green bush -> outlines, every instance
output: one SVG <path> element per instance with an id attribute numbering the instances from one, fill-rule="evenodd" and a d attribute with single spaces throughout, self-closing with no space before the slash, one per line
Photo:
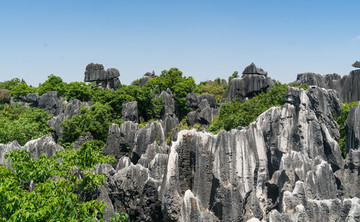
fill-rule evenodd
<path id="1" fill-rule="evenodd" d="M 37 88 L 29 86 L 24 82 L 22 82 L 12 87 L 12 89 L 10 90 L 12 97 L 13 95 L 15 99 L 17 99 L 21 96 L 25 96 L 29 94 L 29 93 L 33 93 L 37 92 Z"/>
<path id="2" fill-rule="evenodd" d="M 0 104 L 3 104 L 10 103 L 11 98 L 10 93 L 10 91 L 6 89 L 0 89 Z"/>
<path id="3" fill-rule="evenodd" d="M 166 91 L 168 87 L 173 94 L 176 104 L 177 108 L 180 119 L 187 115 L 187 113 L 192 110 L 186 106 L 186 97 L 188 93 L 193 92 L 196 87 L 195 80 L 191 77 L 183 77 L 183 73 L 177 68 L 171 68 L 170 70 L 166 70 L 162 71 L 161 75 L 157 77 L 151 79 L 147 82 L 143 88 L 156 94 L 161 93 L 161 91 Z"/>
<path id="4" fill-rule="evenodd" d="M 21 82 L 24 82 L 23 80 L 21 81 L 19 80 L 21 79 L 15 78 L 12 79 L 1 83 L 1 87 L 0 88 L 2 89 L 6 89 L 10 90 L 15 86 Z"/>
<path id="5" fill-rule="evenodd" d="M 70 100 L 74 99 L 78 99 L 81 101 L 90 101 L 91 97 L 91 91 L 90 86 L 86 84 L 83 82 L 72 82 L 68 84 L 67 83 L 66 88 L 65 99 L 69 101 Z"/>
<path id="6" fill-rule="evenodd" d="M 41 95 L 50 91 L 57 91 L 57 92 L 59 96 L 64 96 L 66 93 L 67 89 L 67 84 L 63 82 L 61 78 L 52 74 L 51 74 L 45 82 L 39 86 L 38 91 L 39 95 Z"/>
<path id="7" fill-rule="evenodd" d="M 225 91 L 227 90 L 228 86 L 223 84 L 222 83 L 220 79 L 215 79 L 217 80 L 213 81 L 202 82 L 196 87 L 195 92 L 198 95 L 206 93 L 214 95 L 215 98 L 218 103 L 222 98 Z"/>
<path id="8" fill-rule="evenodd" d="M 102 149 L 103 143 L 96 141 L 90 141 L 83 144 L 80 149 L 75 151 L 71 149 L 61 152 L 49 158 L 44 154 L 40 156 L 38 162 L 30 157 L 29 151 L 25 150 L 16 150 L 6 154 L 6 158 L 11 162 L 12 171 L 0 165 L 0 221 L 94 221 L 96 217 L 99 221 L 103 221 L 103 212 L 106 206 L 104 202 L 97 201 L 90 198 L 105 180 L 105 175 L 99 174 L 95 175 L 93 172 L 95 165 L 101 163 L 110 163 L 114 161 L 114 156 L 102 156 Z M 36 187 L 30 188 L 32 182 Z"/>
<path id="9" fill-rule="evenodd" d="M 108 134 L 109 127 L 112 122 L 111 114 L 113 109 L 108 105 L 99 103 L 96 103 L 90 107 L 90 111 L 88 108 L 84 107 L 81 109 L 81 113 L 79 115 L 75 115 L 72 119 L 64 121 L 61 125 L 65 128 L 62 132 L 63 136 L 61 139 L 61 143 L 69 143 L 73 142 L 81 136 L 85 136 L 88 131 L 93 135 L 94 139 L 106 142 Z"/>
<path id="10" fill-rule="evenodd" d="M 351 107 L 356 107 L 358 103 L 359 102 L 354 102 L 352 103 L 341 103 L 341 113 L 339 116 L 333 115 L 333 116 L 335 120 L 338 124 L 340 128 L 340 136 L 339 141 L 338 141 L 343 158 L 347 157 L 346 156 L 346 149 L 345 145 L 346 133 L 345 128 L 346 120 L 350 111 Z"/>
<path id="11" fill-rule="evenodd" d="M 209 131 L 214 133 L 218 133 L 221 129 L 230 130 L 238 127 L 239 126 L 248 126 L 251 122 L 255 121 L 258 116 L 270 108 L 276 106 L 281 106 L 285 104 L 285 95 L 288 85 L 278 83 L 266 93 L 261 93 L 257 95 L 251 99 L 242 103 L 238 101 L 234 101 L 226 104 L 222 104 L 219 115 L 210 126 L 208 130 Z M 305 89 L 309 86 L 305 85 L 292 84 L 291 86 Z"/>
<path id="12" fill-rule="evenodd" d="M 47 125 L 47 121 L 53 116 L 47 112 L 43 110 L 32 108 L 26 108 L 20 105 L 15 106 L 9 105 L 0 105 L 0 142 L 5 144 L 12 141 L 17 141 L 21 145 L 23 145 L 30 140 L 38 138 L 48 133 L 50 129 Z"/>

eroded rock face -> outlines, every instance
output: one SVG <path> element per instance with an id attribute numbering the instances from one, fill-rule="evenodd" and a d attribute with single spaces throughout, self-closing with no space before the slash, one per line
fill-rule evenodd
<path id="1" fill-rule="evenodd" d="M 356 68 L 360 68 L 360 61 L 356 61 L 352 66 Z"/>
<path id="2" fill-rule="evenodd" d="M 266 73 L 263 69 L 256 67 L 257 66 L 253 63 L 250 64 L 250 65 L 245 68 L 242 74 L 245 75 L 254 74 L 258 75 L 262 75 L 267 76 L 267 71 Z"/>
<path id="3" fill-rule="evenodd" d="M 164 130 L 164 134 L 166 138 L 170 135 L 171 131 L 179 124 L 179 120 L 177 116 L 176 117 L 175 102 L 173 95 L 170 89 L 165 90 L 167 91 L 163 91 L 156 97 L 162 98 L 164 102 L 164 106 L 161 112 L 161 116 L 160 116 Z"/>
<path id="4" fill-rule="evenodd" d="M 229 93 L 228 97 L 228 101 L 236 100 L 243 101 L 247 98 L 251 98 L 257 94 L 262 92 L 266 92 L 270 90 L 275 85 L 275 81 L 268 77 L 264 75 L 252 74 L 248 74 L 250 75 L 243 75 L 243 77 L 239 78 L 235 78 L 230 81 Z"/>
<path id="5" fill-rule="evenodd" d="M 122 108 L 122 120 L 123 122 L 127 121 L 131 121 L 137 123 L 138 123 L 138 112 L 137 101 L 132 101 L 134 102 L 127 102 L 123 103 Z"/>
<path id="6" fill-rule="evenodd" d="M 153 71 L 154 72 L 149 72 L 145 73 L 143 77 L 141 79 L 140 83 L 140 87 L 142 87 L 151 79 L 155 77 L 155 72 Z"/>
<path id="7" fill-rule="evenodd" d="M 52 127 L 55 134 L 54 136 L 56 141 L 62 137 L 61 130 L 62 132 L 63 128 L 61 125 L 65 120 L 69 120 L 74 116 L 80 114 L 82 106 L 83 107 L 85 107 L 90 108 L 91 104 L 90 102 L 81 102 L 80 100 L 74 99 L 76 100 L 70 100 L 69 102 L 65 101 L 62 101 L 62 106 L 61 104 L 62 109 L 59 112 L 59 114 L 51 118 L 48 122 L 48 126 Z"/>
<path id="8" fill-rule="evenodd" d="M 358 101 L 360 100 L 360 69 L 359 69 L 349 72 L 351 73 L 347 76 L 344 76 L 345 79 L 341 90 L 340 93 L 340 99 L 348 103 Z"/>
<path id="9" fill-rule="evenodd" d="M 356 150 L 360 148 L 360 102 L 357 107 L 351 107 L 348 117 L 346 121 L 345 129 L 346 131 L 346 150 L 347 154 L 350 150 Z"/>
<path id="10" fill-rule="evenodd" d="M 14 141 L 7 144 L 0 144 L 0 164 L 1 164 L 7 167 L 11 166 L 5 158 L 5 154 L 14 150 L 25 149 L 29 151 L 30 152 L 30 156 L 36 160 L 38 160 L 41 154 L 45 154 L 49 157 L 55 155 L 57 151 L 64 151 L 63 147 L 57 145 L 51 136 L 46 135 L 40 138 L 32 140 L 26 143 L 23 147 L 18 144 L 18 142 Z"/>
<path id="11" fill-rule="evenodd" d="M 342 77 L 337 74 L 330 74 L 322 76 L 318 74 L 308 73 L 298 74 L 297 80 L 296 82 L 300 84 L 304 84 L 305 83 L 309 85 L 313 85 L 321 87 L 328 89 L 333 89 L 337 91 L 339 95 L 340 100 L 348 103 L 360 100 L 360 70 L 358 69 L 350 72 L 350 74 Z"/>
<path id="12" fill-rule="evenodd" d="M 215 114 L 216 115 L 218 115 L 219 109 L 219 105 L 216 101 L 214 96 L 209 94 L 203 94 L 198 96 L 194 93 L 189 93 L 186 98 L 186 104 L 194 110 L 190 112 L 189 112 L 187 116 L 187 124 L 191 126 L 192 126 L 197 123 L 201 124 L 205 129 L 213 122 Z"/>
<path id="13" fill-rule="evenodd" d="M 344 164 L 337 142 L 339 136 L 338 127 L 332 116 L 339 113 L 340 107 L 336 91 L 311 86 L 307 91 L 289 87 L 285 98 L 287 102 L 283 107 L 273 107 L 258 117 L 258 119 L 247 127 L 230 131 L 221 131 L 218 135 L 192 130 L 184 130 L 179 132 L 176 140 L 170 147 L 164 144 L 162 135 L 155 140 L 155 134 L 160 135 L 163 130 L 159 123 L 151 123 L 137 131 L 132 160 L 124 156 L 119 161 L 114 175 L 108 178 L 108 192 L 115 210 L 128 212 L 132 220 L 151 221 L 262 221 L 326 221 L 357 218 L 357 210 L 360 209 L 359 193 L 355 187 L 360 183 L 359 179 L 351 180 L 350 177 L 357 177 L 360 160 L 357 150 L 351 150 Z"/>
<path id="14" fill-rule="evenodd" d="M 105 71 L 103 65 L 99 64 L 89 63 L 86 68 L 84 82 L 89 82 L 96 81 L 96 84 L 91 87 L 98 87 L 102 89 L 108 89 L 117 90 L 121 88 L 121 83 L 118 77 L 120 76 L 120 72 L 116 69 L 114 68 L 110 68 Z"/>

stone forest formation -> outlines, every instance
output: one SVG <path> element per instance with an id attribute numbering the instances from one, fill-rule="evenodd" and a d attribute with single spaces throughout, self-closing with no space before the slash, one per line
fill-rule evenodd
<path id="1" fill-rule="evenodd" d="M 117 212 L 125 212 L 131 221 L 289 221 L 360 221 L 360 104 L 360 62 L 355 62 L 353 71 L 343 77 L 337 74 L 322 75 L 313 73 L 300 73 L 292 84 L 281 84 L 265 71 L 253 63 L 244 69 L 241 77 L 237 72 L 228 80 L 218 79 L 196 85 L 191 77 L 184 77 L 178 69 L 171 69 L 158 76 L 153 72 L 149 72 L 129 86 L 120 84 L 120 72 L 114 68 L 104 69 L 103 65 L 91 63 L 85 69 L 84 83 L 78 83 L 81 87 L 73 97 L 70 91 L 71 83 L 57 89 L 46 90 L 47 83 L 21 95 L 15 93 L 16 86 L 8 90 L 11 97 L 7 104 L 45 110 L 49 118 L 44 126 L 50 128 L 42 136 L 22 142 L 16 140 L 0 143 L 0 164 L 7 168 L 14 170 L 6 155 L 15 150 L 27 150 L 36 161 L 41 159 L 41 153 L 51 157 L 58 151 L 77 150 L 88 141 L 96 140 L 103 141 L 101 152 L 103 156 L 111 155 L 115 158 L 113 162 L 98 164 L 91 171 L 93 175 L 104 174 L 106 179 L 93 192 L 87 192 L 83 201 L 104 201 L 106 208 L 102 211 L 106 222 Z M 37 182 L 29 179 L 28 193 L 37 187 Z M 107 107 L 111 110 L 104 119 L 100 114 Z M 207 88 L 216 89 L 211 84 L 218 86 L 220 90 L 215 94 Z"/>

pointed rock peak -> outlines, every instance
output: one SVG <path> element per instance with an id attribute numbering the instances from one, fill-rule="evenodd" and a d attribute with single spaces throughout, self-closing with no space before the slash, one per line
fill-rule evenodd
<path id="1" fill-rule="evenodd" d="M 356 61 L 352 66 L 356 68 L 360 68 L 360 61 Z"/>
<path id="2" fill-rule="evenodd" d="M 263 75 L 267 76 L 267 71 L 266 73 L 263 69 L 256 67 L 257 66 L 253 63 L 250 64 L 250 65 L 245 68 L 242 74 L 245 75 L 254 74 Z"/>

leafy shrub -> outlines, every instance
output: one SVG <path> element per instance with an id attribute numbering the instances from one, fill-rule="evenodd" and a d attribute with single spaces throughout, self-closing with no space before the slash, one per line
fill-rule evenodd
<path id="1" fill-rule="evenodd" d="M 98 103 L 96 103 L 90 107 L 90 111 L 88 108 L 84 107 L 81 109 L 81 113 L 79 115 L 75 115 L 72 119 L 64 121 L 61 125 L 65 128 L 62 132 L 63 136 L 61 139 L 63 143 L 69 143 L 73 142 L 81 136 L 85 136 L 87 132 L 90 132 L 96 140 L 100 140 L 106 142 L 108 134 L 108 130 L 112 120 L 111 115 L 112 109 L 109 105 Z"/>
<path id="2" fill-rule="evenodd" d="M 341 103 L 341 113 L 339 116 L 333 115 L 334 119 L 338 124 L 340 128 L 340 137 L 338 142 L 339 144 L 342 155 L 345 159 L 346 155 L 346 149 L 345 145 L 346 133 L 345 128 L 346 120 L 350 111 L 351 107 L 356 107 L 358 104 L 358 100 L 357 102 L 349 103 Z"/>
<path id="3" fill-rule="evenodd" d="M 78 99 L 81 101 L 90 101 L 91 97 L 91 91 L 90 86 L 86 84 L 83 82 L 72 82 L 66 85 L 66 92 L 65 96 L 66 100 Z"/>
<path id="4" fill-rule="evenodd" d="M 218 133 L 221 129 L 230 130 L 235 128 L 239 126 L 248 126 L 251 122 L 255 121 L 258 116 L 270 108 L 274 106 L 281 106 L 285 104 L 285 95 L 288 85 L 278 83 L 266 93 L 261 93 L 251 99 L 242 103 L 238 101 L 234 101 L 229 103 L 223 104 L 221 107 L 219 116 L 214 121 L 207 130 L 214 133 Z M 295 87 L 297 86 L 305 89 L 309 86 L 305 85 L 300 85 L 292 84 L 291 86 Z"/>
<path id="5" fill-rule="evenodd" d="M 11 95 L 15 97 L 15 99 L 19 98 L 21 96 L 25 96 L 29 94 L 29 93 L 33 93 L 37 92 L 37 88 L 29 86 L 24 82 L 22 82 L 12 87 L 11 91 Z"/>
<path id="6" fill-rule="evenodd" d="M 61 78 L 52 74 L 51 74 L 45 82 L 39 86 L 38 91 L 39 95 L 41 95 L 50 91 L 57 91 L 58 95 L 60 96 L 64 96 L 66 93 L 66 83 L 63 82 Z"/>
<path id="7" fill-rule="evenodd" d="M 196 87 L 195 92 L 197 94 L 202 94 L 206 93 L 214 95 L 215 98 L 218 103 L 222 98 L 224 93 L 227 89 L 228 86 L 223 84 L 222 83 L 220 79 L 215 79 L 217 80 L 213 81 L 202 82 Z"/>
<path id="8" fill-rule="evenodd" d="M 170 70 L 166 70 L 162 71 L 161 75 L 157 77 L 151 79 L 147 82 L 143 88 L 145 90 L 153 92 L 157 94 L 160 93 L 168 88 L 171 90 L 174 96 L 178 112 L 180 119 L 187 115 L 187 113 L 192 110 L 186 106 L 186 97 L 188 93 L 193 92 L 196 86 L 194 79 L 191 77 L 183 77 L 183 73 L 177 68 L 171 68 Z"/>
<path id="9" fill-rule="evenodd" d="M 47 112 L 43 110 L 32 108 L 26 108 L 20 105 L 15 106 L 9 105 L 0 105 L 0 143 L 7 143 L 16 140 L 20 145 L 24 145 L 27 141 L 38 138 L 48 133 L 50 128 L 47 126 L 47 122 L 52 116 Z"/>
<path id="10" fill-rule="evenodd" d="M 24 82 L 22 81 L 24 80 L 20 81 L 20 79 L 16 78 L 14 78 L 12 79 L 1 83 L 0 88 L 2 89 L 6 89 L 10 90 L 15 86 L 21 82 Z"/>
<path id="11" fill-rule="evenodd" d="M 11 96 L 10 95 L 10 91 L 6 89 L 0 89 L 0 104 L 10 103 Z"/>
<path id="12" fill-rule="evenodd" d="M 11 162 L 12 171 L 0 165 L 0 221 L 92 221 L 96 218 L 101 221 L 103 220 L 103 211 L 105 207 L 105 203 L 89 198 L 102 184 L 105 179 L 105 175 L 100 174 L 94 175 L 92 172 L 96 164 L 114 162 L 113 156 L 102 156 L 102 149 L 103 143 L 96 141 L 90 141 L 83 144 L 80 149 L 75 151 L 71 149 L 61 152 L 49 158 L 44 154 L 40 156 L 38 162 L 30 157 L 29 151 L 25 150 L 16 150 L 6 154 L 6 158 Z M 30 188 L 29 184 L 35 184 L 35 188 Z"/>

